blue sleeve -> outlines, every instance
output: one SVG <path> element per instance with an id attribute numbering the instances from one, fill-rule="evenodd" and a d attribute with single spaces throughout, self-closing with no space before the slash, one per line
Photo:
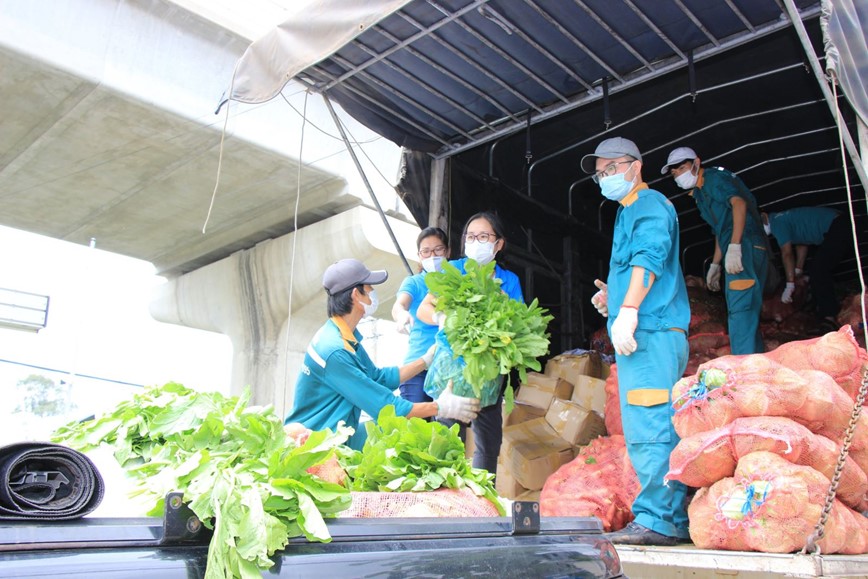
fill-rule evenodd
<path id="1" fill-rule="evenodd" d="M 398 290 L 398 293 L 404 292 L 410 294 L 412 297 L 414 294 L 413 290 L 414 284 L 414 276 L 406 276 L 402 282 Z"/>
<path id="2" fill-rule="evenodd" d="M 639 266 L 654 274 L 657 279 L 663 274 L 666 259 L 672 248 L 672 239 L 673 217 L 659 201 L 652 196 L 643 196 L 636 201 L 631 209 L 636 209 L 630 213 L 635 217 L 630 232 L 633 251 L 629 262 L 631 266 Z"/>
<path id="3" fill-rule="evenodd" d="M 510 298 L 524 303 L 523 293 L 520 284 L 518 276 L 512 272 L 496 266 L 497 268 L 496 275 L 501 281 L 501 288 Z"/>
<path id="4" fill-rule="evenodd" d="M 376 368 L 361 348 L 355 355 L 345 350 L 336 350 L 329 356 L 324 371 L 324 378 L 335 391 L 355 406 L 360 408 L 375 419 L 384 406 L 391 404 L 396 407 L 396 414 L 403 416 L 411 411 L 412 403 L 393 394 L 399 383 L 399 368 L 391 367 L 382 369 Z M 375 376 L 371 376 L 366 372 L 372 372 L 372 368 L 376 369 Z"/>

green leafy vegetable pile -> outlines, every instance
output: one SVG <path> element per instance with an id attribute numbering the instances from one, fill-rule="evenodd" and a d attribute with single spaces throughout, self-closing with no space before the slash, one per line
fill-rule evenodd
<path id="1" fill-rule="evenodd" d="M 550 343 L 546 325 L 554 318 L 534 299 L 530 306 L 510 298 L 500 289 L 501 282 L 494 277 L 495 261 L 480 267 L 472 258 L 465 261 L 465 275 L 452 265 L 446 262 L 442 272 L 429 272 L 425 278 L 428 288 L 437 298 L 436 310 L 447 313 L 444 331 L 455 356 L 462 356 L 466 365 L 463 372 L 464 378 L 472 387 L 477 397 L 481 395 L 482 385 L 500 375 L 508 375 L 511 369 L 516 368 L 522 381 L 526 380 L 526 370 L 540 371 L 541 366 L 537 358 L 548 353 Z M 508 384 L 506 396 L 508 410 L 512 408 L 512 387 Z"/>
<path id="2" fill-rule="evenodd" d="M 137 493 L 156 500 L 150 515 L 162 515 L 166 493 L 177 490 L 183 491 L 185 501 L 202 522 L 214 531 L 209 548 L 206 578 L 240 577 L 261 579 L 261 570 L 272 567 L 271 555 L 285 546 L 290 537 L 304 535 L 308 540 L 328 542 L 331 538 L 322 516 L 345 510 L 352 503 L 348 489 L 309 474 L 306 469 L 329 459 L 353 431 L 340 425 L 336 434 L 328 430 L 313 432 L 300 446 L 285 435 L 282 422 L 271 407 L 248 407 L 249 391 L 238 397 L 225 397 L 218 393 L 194 392 L 175 382 L 149 389 L 120 404 L 113 412 L 89 421 L 66 425 L 55 432 L 53 440 L 85 451 L 106 443 L 115 447 L 115 457 L 137 483 Z"/>
<path id="3" fill-rule="evenodd" d="M 341 459 L 350 480 L 351 489 L 357 491 L 401 492 L 406 491 L 429 491 L 445 487 L 456 489 L 467 487 L 477 495 L 484 497 L 496 506 L 501 515 L 506 515 L 499 501 L 493 483 L 494 475 L 483 469 L 472 468 L 465 455 L 465 447 L 459 436 L 459 425 L 455 424 L 449 428 L 435 421 L 428 422 L 420 418 L 410 418 L 395 416 L 394 406 L 388 405 L 382 409 L 376 422 L 370 421 L 366 423 L 367 439 L 362 451 L 357 451 Z"/>

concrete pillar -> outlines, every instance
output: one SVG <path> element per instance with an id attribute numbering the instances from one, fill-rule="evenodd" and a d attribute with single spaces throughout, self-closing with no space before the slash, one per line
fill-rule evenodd
<path id="1" fill-rule="evenodd" d="M 326 319 L 326 296 L 321 284 L 322 273 L 328 265 L 342 258 L 353 257 L 361 260 L 371 269 L 386 269 L 390 275 L 389 280 L 376 289 L 381 301 L 377 316 L 387 320 L 397 290 L 407 273 L 378 215 L 368 207 L 358 207 L 279 238 L 264 241 L 251 249 L 239 251 L 224 259 L 169 281 L 157 290 L 150 306 L 151 315 L 157 320 L 222 333 L 229 337 L 233 346 L 231 392 L 236 395 L 249 385 L 252 392 L 251 404 L 273 404 L 281 416 L 291 408 L 297 374 L 309 340 Z M 419 227 L 391 217 L 389 221 L 405 255 L 416 256 L 415 241 Z"/>

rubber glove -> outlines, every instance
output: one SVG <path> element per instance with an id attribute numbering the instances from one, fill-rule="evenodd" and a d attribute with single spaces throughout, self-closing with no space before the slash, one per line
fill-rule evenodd
<path id="1" fill-rule="evenodd" d="M 725 269 L 728 274 L 735 274 L 743 272 L 741 244 L 729 244 L 725 257 Z"/>
<path id="2" fill-rule="evenodd" d="M 628 356 L 637 350 L 637 344 L 634 338 L 634 333 L 638 324 L 638 309 L 633 307 L 626 307 L 622 306 L 618 315 L 611 328 L 611 340 L 617 354 Z"/>
<path id="3" fill-rule="evenodd" d="M 793 295 L 795 288 L 795 283 L 791 282 L 787 282 L 784 290 L 782 294 L 781 301 L 786 304 L 792 303 L 793 299 Z"/>
<path id="4" fill-rule="evenodd" d="M 441 331 L 445 326 L 447 316 L 445 312 L 435 312 L 433 315 L 433 320 L 438 327 Z"/>
<path id="5" fill-rule="evenodd" d="M 706 279 L 708 289 L 712 291 L 720 291 L 720 281 L 721 277 L 720 266 L 721 265 L 713 263 L 710 264 Z"/>
<path id="6" fill-rule="evenodd" d="M 435 353 L 436 347 L 436 342 L 427 350 L 425 354 L 422 355 L 420 359 L 424 361 L 426 368 L 430 368 Z"/>
<path id="7" fill-rule="evenodd" d="M 409 334 L 414 324 L 414 318 L 412 314 L 407 310 L 400 310 L 396 319 L 397 329 L 399 333 L 405 334 Z"/>
<path id="8" fill-rule="evenodd" d="M 591 299 L 592 304 L 603 317 L 608 317 L 608 310 L 607 301 L 608 297 L 607 288 L 607 284 L 598 279 L 593 282 L 599 290 Z"/>
<path id="9" fill-rule="evenodd" d="M 436 416 L 438 418 L 451 419 L 466 423 L 470 422 L 476 418 L 480 408 L 479 400 L 475 398 L 470 398 L 454 395 L 452 391 L 453 387 L 451 379 L 446 388 L 435 401 L 437 405 L 438 409 Z"/>

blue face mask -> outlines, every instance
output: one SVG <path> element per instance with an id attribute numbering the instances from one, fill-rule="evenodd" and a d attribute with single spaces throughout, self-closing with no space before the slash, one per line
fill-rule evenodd
<path id="1" fill-rule="evenodd" d="M 618 202 L 626 196 L 633 189 L 633 182 L 626 180 L 625 176 L 627 172 L 604 177 L 599 182 L 602 195 L 608 199 Z"/>

